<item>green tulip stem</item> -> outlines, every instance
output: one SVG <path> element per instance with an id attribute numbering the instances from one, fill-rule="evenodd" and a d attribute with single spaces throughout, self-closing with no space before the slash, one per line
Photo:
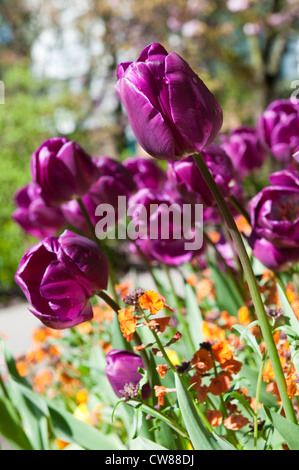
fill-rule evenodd
<path id="1" fill-rule="evenodd" d="M 195 153 L 193 158 L 215 199 L 221 214 L 227 225 L 231 237 L 235 244 L 249 289 L 251 294 L 252 300 L 256 313 L 261 331 L 266 345 L 273 369 L 282 402 L 286 417 L 290 421 L 297 424 L 297 420 L 293 406 L 287 392 L 286 382 L 274 340 L 271 328 L 268 321 L 267 316 L 260 293 L 256 279 L 243 241 L 230 210 L 219 188 L 209 170 L 201 153 Z"/>

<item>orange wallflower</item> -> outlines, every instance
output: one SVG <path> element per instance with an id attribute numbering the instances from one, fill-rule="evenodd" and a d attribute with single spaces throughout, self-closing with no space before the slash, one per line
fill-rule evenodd
<path id="1" fill-rule="evenodd" d="M 221 425 L 223 420 L 222 412 L 219 410 L 212 410 L 208 409 L 207 411 L 206 409 L 206 417 L 212 427 L 216 427 Z"/>
<path id="2" fill-rule="evenodd" d="M 225 370 L 230 374 L 238 374 L 240 371 L 242 367 L 242 363 L 234 358 L 233 358 L 230 360 L 226 361 L 221 364 L 221 368 Z"/>
<path id="3" fill-rule="evenodd" d="M 89 392 L 85 389 L 81 389 L 77 392 L 76 397 L 76 401 L 78 404 L 87 403 L 89 398 L 88 393 Z"/>
<path id="4" fill-rule="evenodd" d="M 132 285 L 132 282 L 128 282 L 130 281 L 117 285 L 114 286 L 116 291 L 120 296 L 120 297 L 124 297 L 129 293 L 129 289 Z"/>
<path id="5" fill-rule="evenodd" d="M 156 386 L 158 385 L 154 386 L 155 394 L 155 395 L 158 399 L 158 404 L 161 406 L 165 405 L 164 404 L 164 398 L 167 388 L 163 386 Z"/>
<path id="6" fill-rule="evenodd" d="M 208 388 L 210 393 L 214 395 L 221 395 L 222 393 L 226 393 L 230 388 L 230 384 L 231 384 L 230 380 L 228 376 L 229 375 L 224 372 L 220 372 L 216 377 L 212 378 L 210 384 Z"/>
<path id="7" fill-rule="evenodd" d="M 156 368 L 156 370 L 159 374 L 161 377 L 162 378 L 164 378 L 166 374 L 170 367 L 166 365 L 162 364 L 159 364 Z"/>
<path id="8" fill-rule="evenodd" d="M 149 310 L 152 315 L 154 315 L 164 308 L 165 303 L 163 298 L 159 294 L 154 291 L 148 290 L 139 298 L 139 304 L 143 309 L 148 310 Z"/>
<path id="9" fill-rule="evenodd" d="M 242 306 L 238 311 L 238 320 L 240 324 L 246 326 L 250 324 L 251 322 L 251 320 L 248 307 L 246 306 Z"/>
<path id="10" fill-rule="evenodd" d="M 243 233 L 248 236 L 251 233 L 252 229 L 250 225 L 246 219 L 243 215 L 238 215 L 235 219 L 235 221 L 239 231 Z"/>
<path id="11" fill-rule="evenodd" d="M 56 438 L 55 441 L 56 447 L 57 445 L 58 450 L 62 450 L 66 448 L 66 447 L 70 444 L 62 440 Z"/>
<path id="12" fill-rule="evenodd" d="M 145 322 L 143 323 L 151 328 L 152 328 L 156 331 L 163 333 L 168 325 L 170 321 L 171 317 L 161 317 L 152 320 L 147 323 L 148 322 Z"/>
<path id="13" fill-rule="evenodd" d="M 221 364 L 231 360 L 233 356 L 234 351 L 232 346 L 226 341 L 220 341 L 222 342 L 214 343 L 212 346 L 212 351 L 214 359 Z"/>
<path id="14" fill-rule="evenodd" d="M 18 372 L 21 377 L 25 377 L 29 374 L 29 370 L 28 366 L 26 362 L 22 360 L 20 360 L 16 362 L 16 367 Z"/>
<path id="15" fill-rule="evenodd" d="M 289 398 L 291 399 L 295 396 L 298 396 L 299 394 L 298 379 L 298 375 L 294 371 L 293 368 L 289 374 L 288 374 L 286 378 L 287 390 Z"/>
<path id="16" fill-rule="evenodd" d="M 196 283 L 196 275 L 194 274 L 190 274 L 190 275 L 186 277 L 186 282 L 192 286 L 193 287 L 195 287 Z"/>
<path id="17" fill-rule="evenodd" d="M 136 330 L 136 327 L 137 321 L 133 314 L 133 308 L 131 307 L 127 307 L 129 308 L 122 309 L 118 311 L 118 319 L 120 324 L 120 328 L 123 335 L 127 340 L 127 341 L 131 341 Z"/>
<path id="18" fill-rule="evenodd" d="M 39 370 L 34 378 L 33 389 L 39 393 L 45 393 L 47 387 L 51 386 L 53 380 L 53 376 L 51 372 L 49 370 L 45 369 L 40 369 L 42 370 Z"/>
<path id="19" fill-rule="evenodd" d="M 214 364 L 211 354 L 208 350 L 204 348 L 200 348 L 194 355 L 191 361 L 192 365 L 196 367 L 196 369 L 202 373 L 204 373 L 213 368 Z"/>
<path id="20" fill-rule="evenodd" d="M 75 326 L 76 331 L 78 331 L 81 335 L 86 334 L 91 334 L 93 332 L 93 328 L 91 322 L 87 321 L 88 322 L 84 322 Z"/>
<path id="21" fill-rule="evenodd" d="M 211 322 L 203 321 L 202 324 L 202 332 L 205 337 L 207 341 L 223 341 L 225 338 L 225 333 L 224 329 L 223 329 Z"/>
<path id="22" fill-rule="evenodd" d="M 223 328 L 230 329 L 231 329 L 232 326 L 238 322 L 237 318 L 229 314 L 230 313 L 226 311 L 222 311 L 220 317 L 221 320 L 223 325 Z"/>
<path id="23" fill-rule="evenodd" d="M 196 291 L 197 297 L 198 302 L 201 303 L 205 298 L 214 299 L 215 299 L 215 290 L 214 285 L 212 281 L 208 279 L 203 279 L 198 282 Z"/>
<path id="24" fill-rule="evenodd" d="M 249 420 L 245 417 L 239 414 L 230 414 L 224 421 L 224 425 L 227 429 L 236 431 L 241 429 L 249 423 Z"/>

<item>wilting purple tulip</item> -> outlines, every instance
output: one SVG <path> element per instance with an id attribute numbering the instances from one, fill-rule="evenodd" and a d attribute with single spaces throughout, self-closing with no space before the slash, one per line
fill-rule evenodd
<path id="1" fill-rule="evenodd" d="M 233 130 L 229 136 L 221 136 L 221 146 L 229 157 L 232 160 L 235 172 L 239 179 L 243 178 L 256 169 L 261 167 L 267 156 L 267 154 L 263 146 L 260 141 L 257 130 L 248 126 L 243 126 Z"/>
<path id="2" fill-rule="evenodd" d="M 285 100 L 281 99 L 271 103 L 258 119 L 258 129 L 261 141 L 263 142 L 265 146 L 277 160 L 284 163 L 288 163 L 295 149 L 299 144 L 299 101 Z"/>
<path id="3" fill-rule="evenodd" d="M 31 169 L 33 181 L 40 185 L 44 194 L 53 202 L 60 203 L 68 201 L 76 197 L 81 197 L 88 192 L 91 186 L 96 180 L 98 176 L 98 170 L 91 158 L 75 141 L 68 141 L 65 137 L 50 138 L 42 144 L 37 151 L 33 153 L 31 160 Z"/>
<path id="4" fill-rule="evenodd" d="M 142 376 L 138 370 L 140 368 L 144 369 L 144 365 L 141 357 L 131 351 L 121 350 L 110 350 L 106 357 L 107 364 L 105 369 L 105 373 L 115 393 L 118 397 L 133 398 L 138 394 L 139 384 Z M 146 383 L 142 388 L 142 398 L 145 400 L 149 398 L 151 391 L 149 383 Z"/>
<path id="5" fill-rule="evenodd" d="M 293 173 L 287 170 L 283 170 L 270 175 L 270 182 L 274 185 L 263 188 L 249 203 L 252 231 L 249 239 L 249 243 L 253 250 L 253 254 L 266 266 L 270 269 L 275 270 L 284 270 L 299 261 L 299 174 Z"/>
<path id="6" fill-rule="evenodd" d="M 165 171 L 160 168 L 154 160 L 146 158 L 136 157 L 131 157 L 126 159 L 123 163 L 125 167 L 129 170 L 132 175 L 138 189 L 148 188 L 149 189 L 162 189 L 166 181 L 166 175 Z"/>
<path id="7" fill-rule="evenodd" d="M 15 280 L 21 288 L 32 307 L 30 311 L 43 323 L 47 326 L 56 329 L 68 328 L 91 319 L 94 315 L 89 300 L 98 292 L 107 288 L 108 276 L 108 263 L 105 256 L 94 242 L 86 238 L 66 230 L 58 237 L 47 237 L 28 250 L 23 257 L 15 276 Z"/>
<path id="8" fill-rule="evenodd" d="M 210 190 L 205 181 L 191 155 L 178 162 L 172 162 L 168 164 L 168 173 L 169 177 L 177 187 L 183 199 L 190 203 L 202 203 L 208 206 L 214 205 L 215 201 Z M 234 174 L 232 162 L 221 147 L 215 144 L 211 144 L 202 151 L 203 157 L 211 173 L 222 192 L 225 197 L 229 196 L 232 190 L 234 179 Z"/>
<path id="9" fill-rule="evenodd" d="M 66 225 L 66 221 L 59 207 L 48 202 L 43 198 L 41 188 L 37 185 L 33 183 L 29 183 L 17 191 L 15 195 L 15 203 L 17 207 L 12 216 L 13 220 L 20 225 L 23 230 L 29 234 L 39 239 L 56 234 L 60 230 Z"/>
<path id="10" fill-rule="evenodd" d="M 167 53 L 164 47 L 156 42 L 147 46 L 142 52 L 137 61 L 122 63 L 118 66 L 117 73 L 118 80 L 116 89 L 126 110 L 130 124 L 137 140 L 143 149 L 152 156 L 157 158 L 175 161 L 191 153 L 199 152 L 216 138 L 223 121 L 221 108 L 213 95 L 202 81 L 182 58 L 174 52 Z"/>

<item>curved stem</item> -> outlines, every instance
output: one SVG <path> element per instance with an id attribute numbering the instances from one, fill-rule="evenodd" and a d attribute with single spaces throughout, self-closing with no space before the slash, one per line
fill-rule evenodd
<path id="1" fill-rule="evenodd" d="M 193 154 L 193 158 L 210 189 L 216 201 L 223 218 L 227 225 L 230 234 L 235 244 L 243 269 L 248 285 L 260 327 L 269 355 L 275 376 L 286 417 L 292 422 L 298 424 L 293 406 L 287 392 L 286 382 L 270 326 L 267 317 L 253 269 L 240 233 L 239 232 L 234 219 L 228 206 L 220 190 L 210 172 L 201 154 Z"/>

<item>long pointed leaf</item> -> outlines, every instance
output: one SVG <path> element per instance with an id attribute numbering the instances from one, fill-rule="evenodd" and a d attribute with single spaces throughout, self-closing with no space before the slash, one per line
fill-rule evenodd
<path id="1" fill-rule="evenodd" d="M 175 381 L 178 400 L 180 409 L 184 422 L 186 428 L 189 434 L 194 450 L 235 450 L 235 448 L 215 434 L 209 431 L 202 422 L 199 416 L 195 406 L 185 386 L 179 376 L 175 373 Z"/>
<path id="2" fill-rule="evenodd" d="M 274 413 L 266 407 L 264 407 L 267 415 L 270 420 L 274 426 L 281 436 L 285 441 L 291 450 L 299 450 L 299 426 L 291 422 L 282 416 L 276 413 Z"/>

